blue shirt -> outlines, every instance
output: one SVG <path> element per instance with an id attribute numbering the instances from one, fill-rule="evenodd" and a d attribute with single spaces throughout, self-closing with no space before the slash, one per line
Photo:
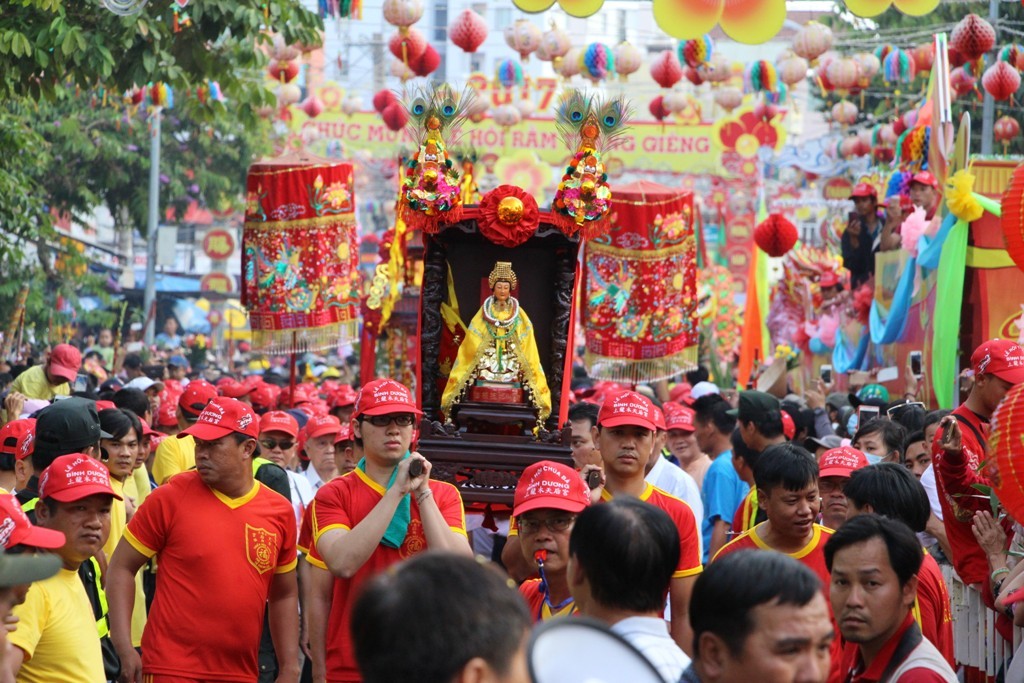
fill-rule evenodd
<path id="1" fill-rule="evenodd" d="M 706 471 L 701 491 L 701 497 L 704 508 L 704 518 L 702 524 L 703 552 L 703 563 L 707 563 L 713 527 L 717 520 L 724 520 L 731 524 L 737 510 L 749 491 L 749 486 L 741 480 L 732 463 L 732 450 L 727 450 L 716 457 Z"/>

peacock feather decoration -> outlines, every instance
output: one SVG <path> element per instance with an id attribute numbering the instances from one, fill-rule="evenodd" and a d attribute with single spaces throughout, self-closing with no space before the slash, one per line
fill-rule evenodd
<path id="1" fill-rule="evenodd" d="M 623 96 L 607 99 L 590 95 L 578 90 L 570 90 L 561 97 L 556 113 L 556 128 L 564 144 L 575 153 L 562 178 L 553 201 L 553 211 L 563 219 L 563 229 L 569 234 L 581 233 L 588 239 L 598 237 L 608 230 L 606 217 L 610 208 L 612 193 L 607 181 L 604 156 L 623 142 L 631 112 L 629 104 Z"/>
<path id="2" fill-rule="evenodd" d="M 408 161 L 402 189 L 402 197 L 409 210 L 405 216 L 410 226 L 423 229 L 426 233 L 437 233 L 443 223 L 453 223 L 461 219 L 463 199 L 459 173 L 449 155 L 449 150 L 456 142 L 469 105 L 472 101 L 473 91 L 467 90 L 460 94 L 446 83 L 414 91 L 405 99 L 409 120 L 408 129 L 419 151 Z"/>

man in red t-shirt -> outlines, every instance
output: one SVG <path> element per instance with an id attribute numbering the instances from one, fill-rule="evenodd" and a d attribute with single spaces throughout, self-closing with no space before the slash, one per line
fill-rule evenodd
<path id="1" fill-rule="evenodd" d="M 1024 382 L 1024 350 L 1016 343 L 1006 340 L 990 340 L 978 347 L 971 356 L 971 364 L 974 374 L 974 384 L 967 400 L 941 422 L 932 446 L 936 483 L 943 514 L 943 522 L 952 551 L 951 561 L 962 581 L 981 590 L 982 598 L 990 608 L 993 604 L 986 553 L 979 545 L 972 532 L 972 523 L 975 512 L 990 509 L 989 498 L 978 491 L 975 486 L 991 486 L 991 482 L 978 471 L 980 463 L 986 459 L 990 417 L 1006 394 L 1014 385 Z"/>
<path id="2" fill-rule="evenodd" d="M 850 519 L 834 534 L 825 547 L 825 559 L 831 575 L 830 595 L 833 612 L 845 642 L 843 656 L 843 680 L 853 683 L 956 683 L 956 675 L 943 656 L 928 639 L 924 638 L 914 619 L 911 609 L 915 601 L 923 551 L 917 538 L 904 522 L 866 513 Z"/>
<path id="3" fill-rule="evenodd" d="M 519 590 L 528 603 L 533 620 L 537 622 L 576 612 L 567 577 L 567 565 L 569 558 L 569 540 L 576 516 L 590 504 L 590 495 L 586 485 L 574 468 L 551 461 L 539 461 L 526 468 L 519 479 L 515 493 L 513 511 L 516 521 L 520 545 L 525 562 L 539 568 L 540 578 L 528 579 L 519 586 Z"/>
<path id="4" fill-rule="evenodd" d="M 692 633 L 689 625 L 688 608 L 693 584 L 702 570 L 699 532 L 693 512 L 685 502 L 649 484 L 645 479 L 645 469 L 653 447 L 656 428 L 654 413 L 655 407 L 649 399 L 635 392 L 627 391 L 607 397 L 601 409 L 593 435 L 603 462 L 603 484 L 591 492 L 591 502 L 607 501 L 621 495 L 631 496 L 660 508 L 670 515 L 680 535 L 680 560 L 671 581 L 669 593 L 671 636 L 684 651 L 689 651 L 692 643 Z M 585 478 L 597 466 L 587 465 L 580 474 Z"/>
<path id="5" fill-rule="evenodd" d="M 862 514 L 874 513 L 904 522 L 915 532 L 924 531 L 930 516 L 930 506 L 928 496 L 922 485 L 906 467 L 893 463 L 879 463 L 854 472 L 845 488 L 849 504 L 848 520 Z M 926 551 L 918 575 L 917 595 L 912 612 L 923 635 L 940 651 L 951 666 L 955 666 L 951 610 L 949 594 L 937 562 Z"/>
<path id="6" fill-rule="evenodd" d="M 415 420 L 422 415 L 407 387 L 393 380 L 380 378 L 361 387 L 354 414 L 353 433 L 365 455 L 353 472 L 322 485 L 308 511 L 313 539 L 306 559 L 312 566 L 310 608 L 310 645 L 314 680 L 325 680 L 329 683 L 360 681 L 349 628 L 352 606 L 362 584 L 369 578 L 408 557 L 431 548 L 472 556 L 466 533 L 462 499 L 453 485 L 430 480 L 431 465 L 421 454 L 409 452 Z M 414 462 L 423 472 L 413 477 L 409 471 Z"/>
<path id="7" fill-rule="evenodd" d="M 250 406 L 235 399 L 220 397 L 211 400 L 193 425 L 178 435 L 195 439 L 196 469 L 181 473 L 153 491 L 131 519 L 111 559 L 106 575 L 112 639 L 120 655 L 124 680 L 136 681 L 141 674 L 151 683 L 212 680 L 251 683 L 259 676 L 258 654 L 265 611 L 269 609 L 270 629 L 279 667 L 278 681 L 297 681 L 299 675 L 297 635 L 299 631 L 296 573 L 296 527 L 294 513 L 287 499 L 253 479 L 253 461 L 260 422 Z M 135 596 L 135 573 L 154 555 L 159 563 L 159 586 L 142 636 L 142 660 L 131 643 L 131 619 Z"/>

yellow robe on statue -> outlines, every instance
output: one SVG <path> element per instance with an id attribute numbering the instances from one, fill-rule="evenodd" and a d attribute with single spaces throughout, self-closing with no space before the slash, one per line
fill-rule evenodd
<path id="1" fill-rule="evenodd" d="M 442 410 L 446 418 L 450 418 L 450 412 L 453 405 L 461 400 L 467 389 L 484 373 L 493 373 L 496 368 L 488 367 L 494 364 L 496 358 L 506 358 L 511 355 L 518 366 L 519 376 L 516 380 L 523 383 L 528 402 L 538 409 L 538 417 L 541 422 L 545 421 L 551 413 L 551 396 L 541 364 L 531 321 L 515 299 L 511 299 L 518 311 L 515 321 L 505 330 L 487 320 L 484 313 L 493 298 L 489 298 L 474 316 L 467 330 L 466 337 L 461 344 L 442 397 Z M 508 314 L 497 316 L 499 320 L 508 320 Z"/>

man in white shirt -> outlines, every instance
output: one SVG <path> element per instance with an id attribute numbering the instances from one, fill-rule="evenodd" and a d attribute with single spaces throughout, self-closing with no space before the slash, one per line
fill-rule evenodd
<path id="1" fill-rule="evenodd" d="M 570 537 L 568 574 L 570 590 L 580 613 L 603 622 L 637 648 L 654 666 L 666 682 L 676 683 L 691 661 L 669 634 L 667 623 L 662 616 L 665 596 L 679 560 L 680 536 L 672 519 L 661 509 L 628 496 L 620 496 L 604 504 L 590 506 L 579 514 Z"/>
<path id="2" fill-rule="evenodd" d="M 314 493 L 324 484 L 338 476 L 338 471 L 334 456 L 335 452 L 334 443 L 337 436 L 341 431 L 340 420 L 332 415 L 314 416 L 308 420 L 303 430 L 304 444 L 304 451 L 309 462 L 305 471 L 305 475 L 313 489 Z"/>

